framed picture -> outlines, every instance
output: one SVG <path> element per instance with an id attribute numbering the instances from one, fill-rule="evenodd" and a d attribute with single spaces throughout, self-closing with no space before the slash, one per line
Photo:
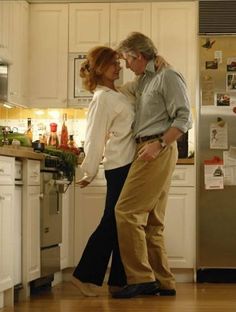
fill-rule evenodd
<path id="1" fill-rule="evenodd" d="M 228 73 L 226 76 L 226 91 L 231 92 L 236 92 L 236 72 L 235 74 L 233 73 Z"/>
<path id="2" fill-rule="evenodd" d="M 216 96 L 216 106 L 230 106 L 230 96 L 228 94 L 222 93 L 217 93 Z"/>
<path id="3" fill-rule="evenodd" d="M 206 61 L 205 64 L 205 68 L 208 69 L 217 69 L 218 67 L 218 62 L 216 58 L 215 60 L 211 61 Z"/>
<path id="4" fill-rule="evenodd" d="M 227 71 L 236 72 L 236 57 L 232 57 L 234 58 L 228 58 L 227 61 Z"/>

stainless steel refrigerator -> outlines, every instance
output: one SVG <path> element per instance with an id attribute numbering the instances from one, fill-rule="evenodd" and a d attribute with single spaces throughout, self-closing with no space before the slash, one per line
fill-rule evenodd
<path id="1" fill-rule="evenodd" d="M 200 90 L 197 124 L 197 142 L 196 146 L 197 162 L 197 275 L 197 280 L 201 282 L 207 281 L 212 282 L 221 282 L 236 281 L 236 185 L 224 185 L 223 189 L 219 188 L 207 189 L 206 174 L 206 168 L 204 164 L 207 160 L 218 159 L 224 159 L 223 155 L 224 151 L 229 151 L 231 146 L 236 147 L 236 115 L 233 111 L 233 107 L 236 107 L 236 85 L 234 86 L 232 82 L 236 77 L 236 36 L 203 36 L 199 38 L 199 60 L 200 70 L 199 74 L 200 80 L 199 84 Z M 224 144 L 213 144 L 212 130 L 214 125 L 226 127 L 223 137 Z"/>

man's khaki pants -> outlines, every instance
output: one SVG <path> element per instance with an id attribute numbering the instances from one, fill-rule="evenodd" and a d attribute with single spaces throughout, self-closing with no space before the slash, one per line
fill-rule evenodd
<path id="1" fill-rule="evenodd" d="M 175 141 L 174 143 L 162 150 L 156 159 L 149 162 L 136 159 L 131 166 L 130 170 L 116 207 L 116 217 L 120 251 L 126 274 L 128 284 L 132 284 L 148 282 L 157 280 L 161 283 L 161 288 L 171 289 L 175 289 L 175 281 L 173 275 L 169 269 L 163 236 L 165 211 L 171 179 L 177 160 L 177 146 Z M 145 144 L 147 143 L 138 144 L 138 150 Z"/>

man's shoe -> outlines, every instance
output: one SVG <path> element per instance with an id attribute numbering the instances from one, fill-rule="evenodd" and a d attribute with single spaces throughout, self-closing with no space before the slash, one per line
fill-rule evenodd
<path id="1" fill-rule="evenodd" d="M 117 292 L 121 291 L 124 287 L 120 286 L 115 286 L 109 285 L 108 288 L 110 294 L 112 295 Z"/>
<path id="2" fill-rule="evenodd" d="M 176 294 L 176 290 L 174 289 L 159 289 L 161 288 L 157 289 L 155 295 L 160 296 L 175 296 Z"/>
<path id="3" fill-rule="evenodd" d="M 155 294 L 158 289 L 159 285 L 159 283 L 155 281 L 154 282 L 150 282 L 135 284 L 125 286 L 122 290 L 114 293 L 112 295 L 113 298 L 130 298 L 135 297 L 141 295 L 151 295 Z"/>

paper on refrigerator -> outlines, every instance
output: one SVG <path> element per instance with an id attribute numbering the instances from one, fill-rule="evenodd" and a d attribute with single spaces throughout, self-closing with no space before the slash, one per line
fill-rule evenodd
<path id="1" fill-rule="evenodd" d="M 231 145 L 229 151 L 225 151 L 223 152 L 224 168 L 224 184 L 227 185 L 236 185 L 236 147 L 233 147 Z"/>
<path id="2" fill-rule="evenodd" d="M 205 188 L 206 190 L 210 190 L 223 189 L 224 187 L 224 173 L 223 160 L 217 157 L 212 158 L 214 159 L 205 160 L 204 163 L 204 172 Z"/>
<path id="3" fill-rule="evenodd" d="M 219 125 L 219 123 L 212 123 L 210 126 L 210 148 L 213 149 L 227 149 L 228 147 L 228 128 L 227 123 L 222 124 L 224 125 Z"/>

